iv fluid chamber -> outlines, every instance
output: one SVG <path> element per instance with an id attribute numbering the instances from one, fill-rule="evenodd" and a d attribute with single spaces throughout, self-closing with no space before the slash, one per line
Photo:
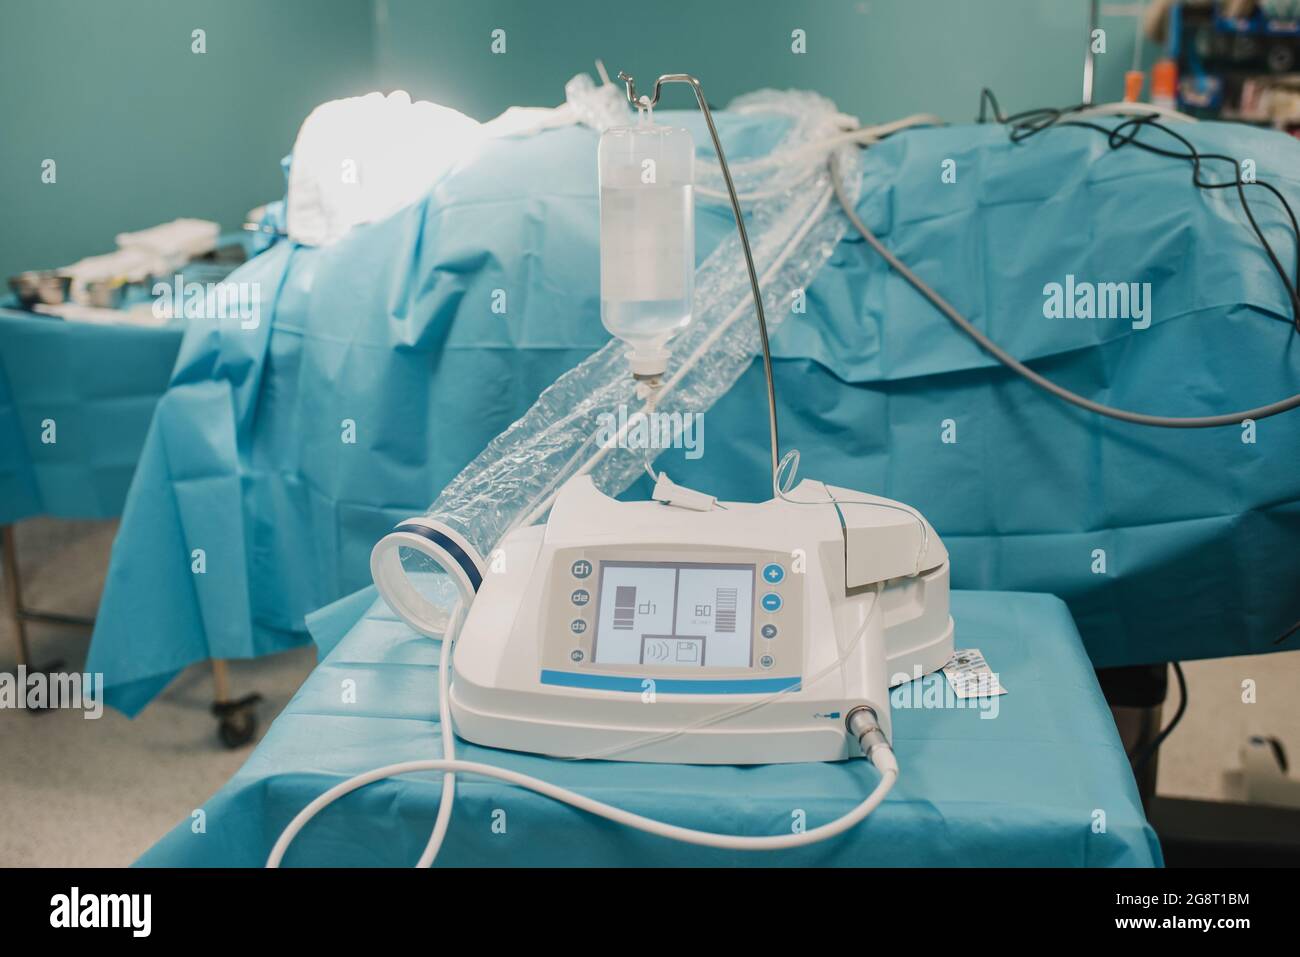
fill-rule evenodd
<path id="1" fill-rule="evenodd" d="M 606 129 L 598 145 L 600 208 L 600 263 L 601 319 L 609 333 L 629 344 L 628 358 L 634 375 L 652 376 L 664 372 L 667 359 L 666 342 L 690 322 L 695 269 L 694 224 L 694 143 L 688 130 L 644 121 L 633 126 Z"/>

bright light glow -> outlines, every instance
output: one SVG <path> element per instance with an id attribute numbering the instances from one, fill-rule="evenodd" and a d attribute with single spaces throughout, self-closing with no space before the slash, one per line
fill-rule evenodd
<path id="1" fill-rule="evenodd" d="M 338 240 L 356 225 L 380 220 L 423 197 L 434 183 L 484 139 L 481 124 L 458 111 L 426 101 L 412 101 L 405 91 L 396 91 L 387 96 L 379 92 L 328 102 L 316 107 L 302 125 L 294 145 L 288 189 L 287 212 L 289 235 L 294 241 L 310 245 L 326 245 Z"/>

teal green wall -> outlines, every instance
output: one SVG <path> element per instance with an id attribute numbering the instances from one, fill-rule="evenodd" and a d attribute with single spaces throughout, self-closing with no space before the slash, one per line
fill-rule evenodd
<path id="1" fill-rule="evenodd" d="M 373 9 L 369 0 L 0 0 L 0 273 L 0 282 L 22 269 L 56 267 L 87 255 L 113 250 L 115 234 L 182 216 L 203 217 L 236 228 L 249 208 L 284 194 L 278 160 L 289 151 L 301 119 L 320 101 L 373 89 Z M 41 183 L 41 163 L 48 157 L 57 162 L 57 183 Z M 206 29 L 207 53 L 191 53 L 191 31 Z"/>
<path id="2" fill-rule="evenodd" d="M 249 208 L 283 194 L 279 163 L 311 107 L 330 98 L 399 87 L 486 120 L 512 104 L 553 105 L 562 99 L 564 82 L 602 57 L 611 71 L 626 69 L 646 81 L 663 72 L 694 72 L 715 104 L 762 86 L 815 88 L 867 122 L 928 110 L 956 122 L 974 117 L 981 85 L 993 86 L 1007 109 L 1076 102 L 1080 96 L 1087 0 L 447 0 L 0 0 L 0 279 L 23 269 L 53 267 L 113 248 L 113 235 L 181 216 L 202 216 L 236 228 Z M 1099 61 L 1098 96 L 1116 99 L 1132 54 L 1133 20 L 1108 18 L 1108 51 Z M 507 30 L 507 54 L 490 53 L 490 32 L 497 27 Z M 790 32 L 797 27 L 807 32 L 807 53 L 790 53 Z M 206 29 L 207 53 L 191 53 L 191 30 Z M 56 159 L 58 183 L 41 183 L 41 162 Z M 668 93 L 670 105 L 688 105 L 685 92 Z"/>
<path id="3" fill-rule="evenodd" d="M 981 86 L 992 86 L 1006 109 L 1072 104 L 1080 100 L 1088 18 L 1088 0 L 622 0 L 477 0 L 473 3 L 423 0 L 376 0 L 376 74 L 385 88 L 402 87 L 485 120 L 513 103 L 550 106 L 562 99 L 565 80 L 602 58 L 612 75 L 622 68 L 644 81 L 665 72 L 690 72 L 701 78 L 711 102 L 724 103 L 739 93 L 765 86 L 810 88 L 828 95 L 844 110 L 871 122 L 926 110 L 955 122 L 974 118 Z M 1123 72 L 1131 65 L 1135 21 L 1128 17 L 1107 18 L 1100 24 L 1107 29 L 1107 53 L 1100 58 L 1097 95 L 1111 99 L 1121 96 Z M 507 54 L 490 53 L 490 32 L 497 27 L 507 30 Z M 806 31 L 807 53 L 791 53 L 791 30 Z M 686 105 L 690 94 L 677 89 L 671 103 Z"/>

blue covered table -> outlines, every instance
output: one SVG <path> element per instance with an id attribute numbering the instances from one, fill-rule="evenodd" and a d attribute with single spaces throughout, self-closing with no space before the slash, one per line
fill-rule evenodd
<path id="1" fill-rule="evenodd" d="M 0 535 L 3 539 L 4 590 L 15 633 L 19 665 L 30 662 L 26 623 L 33 620 L 86 627 L 88 619 L 24 607 L 14 523 L 36 515 L 89 519 L 113 518 L 121 513 L 155 407 L 165 390 L 184 334 L 181 324 L 150 328 L 73 322 L 0 306 Z"/>
<path id="2" fill-rule="evenodd" d="M 0 526 L 41 514 L 70 518 L 110 518 L 120 515 L 155 406 L 166 389 L 184 332 L 181 324 L 150 328 L 69 322 L 16 309 L 0 308 Z M 56 442 L 41 441 L 47 419 L 54 421 Z"/>
<path id="3" fill-rule="evenodd" d="M 927 676 L 917 696 L 906 686 L 894 693 L 895 745 L 902 768 L 901 781 L 875 814 L 844 837 L 803 849 L 763 854 L 703 850 L 633 831 L 501 782 L 462 776 L 440 865 L 883 865 L 1156 866 L 1163 860 L 1154 834 L 1145 819 L 1124 751 L 1069 612 L 1056 597 L 1028 593 L 956 592 L 952 595 L 959 647 L 980 647 L 1008 690 L 992 719 L 976 708 L 907 707 L 943 677 Z M 437 642 L 414 634 L 369 588 L 317 612 L 308 622 L 324 658 L 236 776 L 206 804 L 201 834 L 188 818 L 139 859 L 143 866 L 260 866 L 281 830 L 302 807 L 333 784 L 370 767 L 439 756 Z M 859 801 L 877 779 L 867 762 L 746 767 L 698 767 L 562 761 L 458 744 L 458 757 L 517 769 L 649 816 L 692 827 L 751 834 L 785 833 L 800 810 L 810 828 L 839 816 Z M 379 782 L 338 801 L 309 824 L 287 854 L 285 865 L 396 866 L 414 864 L 427 840 L 440 796 L 440 773 Z"/>
<path id="4" fill-rule="evenodd" d="M 19 308 L 15 297 L 0 295 L 0 526 L 42 514 L 71 519 L 105 519 L 121 515 L 155 408 L 169 383 L 187 325 L 178 319 L 157 326 L 69 321 Z M 176 269 L 186 280 L 203 281 L 225 275 L 220 266 L 197 261 Z M 258 239 L 241 234 L 223 234 L 218 247 L 242 246 L 246 255 L 253 255 Z M 56 442 L 43 441 L 46 419 L 54 421 Z M 128 304 L 149 299 L 129 296 Z"/>

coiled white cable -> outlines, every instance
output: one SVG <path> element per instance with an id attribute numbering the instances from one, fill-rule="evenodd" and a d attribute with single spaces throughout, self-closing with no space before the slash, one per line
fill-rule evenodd
<path id="1" fill-rule="evenodd" d="M 363 772 L 327 790 L 300 811 L 279 836 L 266 862 L 267 868 L 277 868 L 298 833 L 324 808 L 361 787 L 387 778 L 420 771 L 444 771 L 443 788 L 437 819 L 428 843 L 416 866 L 431 867 L 439 852 L 448 829 L 453 805 L 456 773 L 471 774 L 502 780 L 615 822 L 676 841 L 727 850 L 757 851 L 787 849 L 817 843 L 847 831 L 873 812 L 885 798 L 899 777 L 899 766 L 891 748 L 878 744 L 872 749 L 870 759 L 881 773 L 881 779 L 865 800 L 840 818 L 805 832 L 770 836 L 727 835 L 677 826 L 629 812 L 526 774 L 454 758 L 454 733 L 449 708 L 450 651 L 463 620 L 463 603 L 458 602 L 440 652 L 439 678 L 440 716 L 444 758 L 401 762 Z M 859 632 L 834 664 L 840 666 L 857 645 L 880 602 L 879 587 L 874 603 Z M 747 706 L 722 713 L 721 719 L 768 704 L 780 697 L 779 693 Z M 815 677 L 821 677 L 833 669 L 827 668 Z"/>
<path id="2" fill-rule="evenodd" d="M 766 851 L 795 848 L 821 842 L 848 830 L 871 814 L 883 801 L 898 779 L 899 767 L 891 750 L 877 746 L 871 758 L 881 772 L 881 778 L 868 797 L 848 813 L 831 822 L 801 833 L 766 836 L 729 835 L 672 825 L 624 810 L 529 775 L 477 762 L 441 759 L 419 760 L 397 763 L 365 772 L 335 786 L 313 801 L 294 818 L 273 847 L 266 866 L 271 868 L 279 867 L 285 853 L 301 829 L 318 813 L 336 800 L 368 784 L 395 776 L 423 771 L 439 771 L 481 775 L 516 785 L 614 822 L 679 842 L 727 850 Z"/>

